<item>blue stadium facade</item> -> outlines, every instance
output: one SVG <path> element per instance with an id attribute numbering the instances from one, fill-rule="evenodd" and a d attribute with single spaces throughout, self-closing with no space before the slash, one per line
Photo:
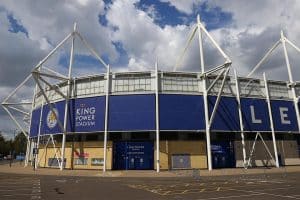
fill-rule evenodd
<path id="1" fill-rule="evenodd" d="M 54 167 L 76 169 L 128 170 L 143 169 L 154 169 L 158 170 L 206 168 L 243 167 L 293 165 L 300 165 L 300 141 L 299 132 L 300 120 L 299 111 L 300 81 L 294 81 L 285 45 L 288 43 L 298 51 L 300 50 L 281 33 L 280 39 L 246 77 L 238 77 L 236 74 L 229 76 L 231 61 L 201 23 L 199 15 L 183 54 L 184 54 L 194 36 L 198 33 L 200 59 L 199 72 L 178 72 L 175 65 L 174 71 L 160 71 L 156 63 L 154 71 L 128 72 L 111 72 L 109 67 L 84 39 L 74 26 L 74 30 L 45 57 L 33 70 L 31 75 L 34 79 L 36 86 L 31 104 L 27 154 L 26 162 L 34 160 L 35 167 Z M 75 38 L 80 39 L 90 52 L 107 69 L 105 74 L 81 77 L 72 77 L 72 68 Z M 253 73 L 280 43 L 283 44 L 289 81 L 277 81 L 264 79 L 250 78 Z M 68 77 L 44 66 L 44 64 L 68 39 L 72 39 Z M 224 64 L 205 70 L 202 42 L 202 34 L 206 34 L 209 40 L 225 60 Z M 6 110 L 14 104 L 9 104 L 8 99 L 22 86 L 19 86 L 2 104 Z M 21 85 L 25 83 L 29 77 Z"/>

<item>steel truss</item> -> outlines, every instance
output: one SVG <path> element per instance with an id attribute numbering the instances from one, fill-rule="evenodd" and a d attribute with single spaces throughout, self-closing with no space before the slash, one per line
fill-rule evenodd
<path id="1" fill-rule="evenodd" d="M 93 56 L 106 68 L 107 72 L 107 94 L 106 101 L 108 106 L 109 78 L 110 74 L 109 65 L 107 65 L 85 39 L 77 30 L 76 22 L 74 24 L 73 31 L 64 38 L 56 47 L 51 50 L 49 54 L 42 59 L 33 69 L 31 74 L 3 101 L 2 105 L 12 119 L 27 138 L 28 139 L 26 155 L 26 160 L 25 165 L 26 167 L 30 156 L 32 156 L 31 153 L 32 145 L 39 149 L 40 137 L 45 137 L 41 135 L 41 129 L 43 106 L 46 102 L 50 109 L 56 119 L 62 134 L 63 134 L 61 151 L 60 156 L 60 160 L 56 150 L 55 149 L 55 153 L 61 171 L 65 165 L 64 161 L 65 155 L 65 145 L 67 132 L 68 110 L 68 106 L 72 88 L 71 88 L 73 80 L 72 73 L 72 68 L 74 56 L 74 48 L 75 38 L 79 38 L 79 39 L 90 53 Z M 19 123 L 9 109 L 16 111 L 26 116 L 31 119 L 31 115 L 35 105 L 37 90 L 41 93 L 43 98 L 42 100 L 40 120 L 37 142 L 34 146 L 29 138 L 29 134 L 25 130 Z M 70 60 L 68 68 L 68 76 L 64 75 L 44 65 L 49 58 L 60 48 L 69 40 L 71 40 Z M 23 86 L 30 80 L 31 77 L 36 83 L 32 102 L 28 102 L 10 103 L 8 100 Z M 46 89 L 49 89 L 60 95 L 65 101 L 65 113 L 63 122 L 59 119 L 51 102 L 49 98 L 46 93 Z M 106 109 L 105 117 L 104 158 L 105 163 L 104 164 L 103 171 L 105 171 L 106 165 L 107 132 L 107 124 L 108 114 Z M 67 83 L 67 89 L 65 94 L 58 85 L 53 84 L 48 80 L 53 80 Z M 14 107 L 18 105 L 31 105 L 31 111 L 27 112 L 16 107 Z M 36 154 L 34 165 L 36 169 L 39 165 L 40 160 Z M 47 142 L 46 148 L 51 138 L 52 143 L 56 149 L 55 144 L 54 140 L 52 135 L 50 135 Z M 30 121 L 28 129 L 30 131 L 31 122 Z"/>
<path id="2" fill-rule="evenodd" d="M 106 99 L 104 137 L 104 159 L 103 172 L 106 172 L 107 149 L 108 127 L 108 115 L 110 88 L 110 78 L 111 74 L 109 65 L 105 63 L 92 47 L 88 43 L 78 31 L 75 23 L 72 32 L 65 37 L 52 51 L 36 65 L 29 76 L 3 101 L 2 105 L 12 119 L 28 139 L 25 165 L 27 165 L 30 156 L 32 156 L 30 152 L 33 146 L 39 147 L 40 137 L 47 137 L 41 135 L 42 113 L 40 116 L 40 123 L 36 145 L 34 145 L 32 140 L 29 140 L 29 135 L 16 119 L 10 110 L 20 113 L 31 119 L 31 115 L 35 105 L 37 92 L 41 93 L 42 97 L 41 114 L 43 111 L 43 105 L 48 104 L 51 111 L 55 117 L 62 134 L 63 134 L 60 156 L 55 148 L 55 156 L 59 164 L 60 170 L 64 170 L 65 147 L 67 128 L 69 100 L 72 92 L 72 85 L 75 81 L 72 76 L 72 71 L 74 55 L 74 47 L 75 39 L 78 38 L 92 55 L 106 68 L 106 92 L 105 90 Z M 184 49 L 178 59 L 174 68 L 174 72 L 179 67 L 194 37 L 198 34 L 201 74 L 199 76 L 202 82 L 202 88 L 199 92 L 203 94 L 204 103 L 207 151 L 208 169 L 212 170 L 211 144 L 210 140 L 211 130 L 224 89 L 228 76 L 232 62 L 213 38 L 200 20 L 200 16 L 198 14 L 197 22 L 193 27 Z M 269 56 L 281 43 L 283 46 L 285 58 L 289 76 L 289 86 L 293 92 L 294 100 L 298 123 L 300 129 L 299 110 L 297 104 L 299 100 L 295 89 L 296 85 L 300 85 L 299 81 L 293 81 L 289 60 L 286 48 L 286 42 L 300 53 L 300 48 L 295 45 L 286 38 L 281 31 L 281 38 L 272 47 L 262 59 L 248 75 L 249 78 L 264 62 Z M 68 74 L 64 75 L 46 66 L 45 63 L 59 48 L 71 39 L 70 60 L 68 70 Z M 206 70 L 204 58 L 203 41 L 202 34 L 205 34 L 209 40 L 222 56 L 225 60 L 224 63 L 211 69 Z M 155 65 L 156 87 L 155 91 L 156 99 L 156 171 L 159 172 L 160 168 L 159 138 L 160 133 L 159 122 L 159 82 L 160 76 L 158 68 L 158 64 L 156 61 Z M 13 103 L 8 100 L 24 85 L 30 80 L 31 77 L 36 83 L 32 102 L 24 101 L 17 103 Z M 239 109 L 239 117 L 243 151 L 243 164 L 246 169 L 249 165 L 256 144 L 254 144 L 247 163 L 247 156 L 245 148 L 244 131 L 240 99 L 240 87 L 237 74 L 234 71 L 236 84 L 235 87 L 237 100 Z M 65 101 L 65 111 L 64 120 L 60 121 L 50 100 L 47 95 L 46 89 L 49 89 L 60 95 Z M 279 167 L 274 128 L 271 109 L 270 99 L 267 80 L 264 73 L 265 91 L 265 96 L 267 100 L 275 155 L 275 159 L 268 150 L 271 158 L 275 160 L 276 166 Z M 221 81 L 221 86 L 218 91 L 216 101 L 210 114 L 208 107 L 208 95 L 219 81 Z M 54 80 L 58 82 L 65 82 L 67 88 L 66 93 L 62 91 L 58 84 L 53 84 L 48 80 Z M 30 113 L 17 107 L 19 105 L 24 106 L 32 105 Z M 51 141 L 56 149 L 55 142 L 52 135 L 50 135 L 44 148 L 46 148 Z M 213 81 L 209 84 L 209 75 L 216 75 Z M 35 164 L 36 169 L 39 165 L 40 161 L 36 155 Z M 252 80 L 250 80 L 244 88 L 248 87 Z M 258 136 L 262 139 L 261 135 L 257 133 L 255 142 Z M 229 84 L 230 89 L 234 96 L 233 90 Z M 251 90 L 256 89 L 252 86 Z"/>
<path id="3" fill-rule="evenodd" d="M 198 35 L 199 48 L 200 58 L 200 66 L 201 72 L 200 77 L 202 80 L 202 90 L 204 102 L 206 135 L 207 150 L 208 168 L 211 172 L 212 168 L 211 148 L 210 135 L 211 127 L 213 123 L 223 91 L 227 78 L 229 73 L 230 67 L 232 63 L 229 57 L 225 54 L 223 50 L 209 33 L 201 21 L 199 14 L 197 17 L 197 23 L 193 27 L 190 35 L 187 41 L 187 43 L 182 53 L 179 57 L 173 70 L 176 71 L 178 67 L 181 63 L 197 31 Z M 213 45 L 223 57 L 225 60 L 223 64 L 208 70 L 205 69 L 204 55 L 203 50 L 203 40 L 202 35 L 205 34 Z M 215 85 L 221 78 L 222 80 L 221 87 L 218 92 L 216 101 L 214 105 L 213 110 L 211 114 L 209 113 L 208 102 L 208 94 Z M 208 75 L 215 73 L 219 73 L 218 74 L 214 81 L 207 87 L 208 81 Z"/>
<path id="4" fill-rule="evenodd" d="M 294 106 L 296 113 L 297 120 L 299 132 L 300 134 L 300 119 L 298 103 L 299 101 L 299 96 L 297 96 L 296 90 L 296 86 L 299 85 L 299 81 L 294 81 L 291 69 L 288 53 L 286 46 L 286 42 L 287 43 L 292 47 L 299 53 L 300 53 L 300 48 L 296 46 L 296 45 L 286 38 L 282 30 L 280 34 L 280 39 L 271 47 L 263 57 L 257 64 L 250 72 L 247 76 L 247 77 L 251 77 L 257 69 L 259 69 L 262 65 L 271 55 L 274 50 L 281 44 L 283 48 L 283 51 L 289 79 L 287 84 L 290 90 L 292 91 Z M 263 75 L 265 86 L 265 95 L 268 106 L 269 115 L 270 121 L 270 126 L 272 134 L 273 145 L 275 158 L 272 155 L 271 157 L 275 162 L 276 167 L 279 167 L 278 153 L 277 150 L 276 140 L 272 111 L 270 99 L 270 95 L 268 85 L 267 78 L 265 73 L 263 73 Z M 246 166 L 244 167 L 249 167 L 251 157 L 251 153 L 249 159 L 249 160 Z M 250 80 L 245 87 L 247 87 L 251 81 L 252 80 Z M 254 144 L 253 149 L 254 151 L 255 146 Z M 267 149 L 266 145 L 265 146 Z"/>

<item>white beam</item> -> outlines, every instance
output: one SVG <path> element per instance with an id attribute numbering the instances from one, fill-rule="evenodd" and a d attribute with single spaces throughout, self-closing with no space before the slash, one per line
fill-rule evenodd
<path id="1" fill-rule="evenodd" d="M 224 73 L 226 70 L 222 70 L 210 85 L 207 90 L 207 92 L 211 92 L 210 91 L 215 85 L 220 78 Z"/>
<path id="2" fill-rule="evenodd" d="M 272 134 L 273 148 L 274 148 L 275 160 L 274 159 L 277 168 L 279 168 L 279 164 L 277 148 L 276 141 L 274 125 L 273 117 L 272 113 L 272 109 L 270 100 L 270 96 L 269 91 L 268 84 L 267 80 L 266 75 L 267 74 L 263 73 L 264 82 L 265 86 L 266 95 L 268 107 L 269 116 L 270 122 L 270 126 Z"/>
<path id="3" fill-rule="evenodd" d="M 109 118 L 108 120 L 109 110 L 109 102 L 110 84 L 110 66 L 108 65 L 106 76 L 106 94 L 105 111 L 105 117 L 104 126 L 105 124 L 104 131 L 104 148 L 103 153 L 104 157 L 103 172 L 103 173 L 106 172 L 106 168 L 107 152 L 107 142 L 108 128 Z"/>
<path id="4" fill-rule="evenodd" d="M 65 105 L 64 122 L 64 130 L 62 140 L 61 159 L 61 163 L 60 170 L 62 170 L 64 169 L 65 147 L 66 138 L 68 119 L 69 105 L 69 101 L 71 92 L 71 88 L 72 72 L 72 68 L 74 56 L 74 50 L 75 34 L 77 26 L 77 25 L 75 22 L 74 25 L 72 35 L 72 40 L 70 53 L 70 57 L 68 74 L 67 89 L 67 93 L 65 101 Z M 73 155 L 73 152 L 72 153 Z"/>
<path id="5" fill-rule="evenodd" d="M 298 125 L 298 130 L 300 134 L 300 113 L 298 105 L 298 98 L 296 92 L 293 78 L 293 74 L 292 73 L 290 64 L 288 54 L 286 47 L 286 39 L 283 33 L 283 31 L 281 31 L 281 39 L 283 47 L 285 57 L 286 65 L 288 73 L 289 79 L 289 83 L 293 85 L 291 85 L 292 95 L 293 93 L 294 106 L 296 114 Z"/>
<path id="6" fill-rule="evenodd" d="M 53 50 L 42 60 L 34 67 L 34 70 L 38 68 L 40 68 L 40 66 L 44 64 L 49 58 L 51 56 L 55 53 L 58 48 L 60 48 L 60 46 L 62 46 L 72 35 L 72 33 L 68 34 Z"/>
<path id="7" fill-rule="evenodd" d="M 221 98 L 221 95 L 223 91 L 226 79 L 227 79 L 227 76 L 230 68 L 228 68 L 225 73 L 222 81 L 221 87 L 218 94 L 213 110 L 209 121 L 209 126 L 211 127 L 212 124 L 216 113 L 217 111 L 218 106 Z"/>
<path id="8" fill-rule="evenodd" d="M 202 24 L 200 20 L 199 20 L 198 25 L 199 23 L 199 29 L 202 29 L 204 32 L 206 34 L 213 44 L 225 59 L 226 61 L 226 63 L 231 63 L 231 60 L 229 58 L 224 52 L 218 44 L 209 33 L 206 29 L 204 25 Z M 198 18 L 200 19 L 200 17 Z"/>
<path id="9" fill-rule="evenodd" d="M 17 92 L 31 77 L 31 74 L 27 76 L 23 82 L 20 82 L 22 83 L 18 85 L 17 88 L 16 88 L 4 99 L 3 103 L 7 103 L 7 100 Z"/>
<path id="10" fill-rule="evenodd" d="M 4 102 L 6 103 L 2 103 L 2 105 L 7 106 L 22 105 L 20 106 L 27 105 L 32 105 L 32 102 L 24 102 L 14 103 L 10 103 Z"/>
<path id="11" fill-rule="evenodd" d="M 68 79 L 64 77 L 55 75 L 53 74 L 43 73 L 36 70 L 34 70 L 33 69 L 32 74 L 38 74 L 40 76 L 44 76 L 50 78 L 57 79 L 58 80 L 67 81 Z"/>
<path id="12" fill-rule="evenodd" d="M 300 53 L 300 48 L 298 47 L 289 40 L 286 38 L 285 37 L 285 41 L 289 43 L 292 47 Z"/>
<path id="13" fill-rule="evenodd" d="M 193 29 L 192 27 L 192 32 L 189 37 L 187 41 L 186 45 L 183 51 L 179 57 L 178 58 L 176 62 L 175 66 L 173 70 L 174 72 L 178 70 L 177 69 L 181 64 L 183 60 L 183 58 L 185 54 L 193 39 L 197 30 L 198 26 L 194 25 Z"/>
<path id="14" fill-rule="evenodd" d="M 29 116 L 29 113 L 18 108 L 16 108 L 12 106 L 8 105 L 7 107 L 16 111 L 25 115 Z"/>
<path id="15" fill-rule="evenodd" d="M 206 76 L 204 76 L 202 77 L 203 95 L 204 103 L 205 119 L 205 123 L 207 150 L 207 154 L 208 170 L 211 171 L 212 169 L 211 147 L 210 136 L 209 117 L 207 90 L 206 81 Z M 198 14 L 197 18 L 198 34 L 199 49 L 200 57 L 200 61 L 201 73 L 204 74 L 205 72 L 205 68 L 203 52 L 202 37 L 201 26 L 200 17 Z"/>
<path id="16" fill-rule="evenodd" d="M 3 105 L 3 109 L 8 113 L 10 117 L 21 131 L 22 131 L 22 132 L 27 138 L 28 135 L 21 125 L 19 123 L 14 117 L 8 109 L 4 106 Z"/>
<path id="17" fill-rule="evenodd" d="M 155 70 L 156 82 L 155 86 L 156 86 L 155 94 L 156 102 L 156 121 L 156 171 L 159 172 L 160 172 L 160 134 L 159 117 L 159 74 L 158 67 L 158 63 L 156 60 L 155 66 Z"/>
<path id="18" fill-rule="evenodd" d="M 278 41 L 274 44 L 259 62 L 253 69 L 246 77 L 250 77 L 262 64 L 269 56 L 277 47 L 280 43 L 280 40 Z"/>
<path id="19" fill-rule="evenodd" d="M 40 80 L 45 83 L 48 87 L 56 92 L 60 95 L 61 95 L 61 97 L 66 98 L 68 97 L 64 94 L 63 93 L 58 87 L 59 86 L 53 85 L 52 85 L 43 78 L 41 77 L 39 77 Z"/>
<path id="20" fill-rule="evenodd" d="M 245 144 L 244 129 L 243 118 L 241 105 L 240 92 L 240 88 L 238 80 L 238 78 L 236 70 L 234 70 L 235 81 L 236 87 L 236 95 L 238 104 L 239 120 L 240 124 L 241 138 L 242 145 L 243 159 L 243 165 L 245 169 L 246 167 L 246 156 Z"/>
<path id="21" fill-rule="evenodd" d="M 59 77 L 65 78 L 67 81 L 68 77 L 64 75 L 49 68 L 44 66 L 43 64 L 43 69 L 49 72 L 54 74 L 55 75 Z"/>
<path id="22" fill-rule="evenodd" d="M 256 143 L 258 136 L 259 132 L 258 134 L 258 131 L 255 137 L 255 139 L 252 146 L 249 157 L 247 164 L 247 168 L 246 166 L 247 169 L 250 165 L 250 161 L 251 163 L 252 158 Z"/>
<path id="23" fill-rule="evenodd" d="M 225 63 L 215 67 L 206 71 L 206 72 L 203 74 L 207 76 L 211 74 L 224 69 L 230 66 L 231 62 L 227 63 Z"/>
<path id="24" fill-rule="evenodd" d="M 108 69 L 108 66 L 103 60 L 96 52 L 87 42 L 81 35 L 79 32 L 75 32 L 86 47 L 100 62 L 102 64 L 103 64 L 106 69 Z"/>

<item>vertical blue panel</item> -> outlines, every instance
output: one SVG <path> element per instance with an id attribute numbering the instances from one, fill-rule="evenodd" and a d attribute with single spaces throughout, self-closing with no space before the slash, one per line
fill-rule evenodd
<path id="1" fill-rule="evenodd" d="M 153 142 L 134 142 L 124 141 L 121 141 L 114 143 L 113 160 L 113 168 L 116 169 L 136 170 L 153 169 L 154 165 L 154 153 Z"/>
<path id="2" fill-rule="evenodd" d="M 142 130 L 155 130 L 155 95 L 119 95 L 117 96 L 110 96 L 109 101 L 109 131 L 119 131 Z"/>
<path id="3" fill-rule="evenodd" d="M 240 129 L 239 121 L 238 106 L 237 100 L 233 97 L 226 97 L 222 96 L 220 100 L 211 128 L 211 130 L 216 130 L 235 131 L 239 131 Z M 212 114 L 213 110 L 217 97 L 215 96 L 209 96 L 208 99 L 209 109 L 210 115 Z"/>
<path id="4" fill-rule="evenodd" d="M 159 95 L 159 107 L 160 129 L 163 130 L 205 130 L 205 120 L 203 98 L 202 96 L 194 95 L 185 95 L 166 94 L 162 95 Z"/>
<path id="5" fill-rule="evenodd" d="M 69 104 L 68 129 L 69 132 L 91 132 L 104 131 L 105 106 L 105 97 L 103 96 L 101 97 L 92 97 L 88 98 L 72 99 Z"/>
<path id="6" fill-rule="evenodd" d="M 274 127 L 275 131 L 298 131 L 297 120 L 294 104 L 292 101 L 272 100 L 271 103 L 273 119 L 274 123 Z"/>
<path id="7" fill-rule="evenodd" d="M 52 134 L 61 133 L 63 132 L 60 127 L 59 128 L 58 122 L 55 118 L 51 110 L 50 109 L 49 105 L 45 105 L 43 108 L 42 119 L 42 129 L 41 134 Z M 52 104 L 54 109 L 56 110 L 58 117 L 63 126 L 64 122 L 65 103 L 65 101 L 61 101 Z"/>
<path id="8" fill-rule="evenodd" d="M 212 162 L 214 170 L 216 168 L 218 168 L 235 167 L 235 162 L 234 145 L 232 141 L 212 141 L 211 145 L 212 157 Z"/>
<path id="9" fill-rule="evenodd" d="M 39 128 L 40 116 L 41 108 L 38 108 L 32 111 L 31 121 L 30 132 L 30 137 L 33 137 L 38 136 Z"/>
<path id="10" fill-rule="evenodd" d="M 265 99 L 242 98 L 241 98 L 241 106 L 244 128 L 245 131 L 270 131 L 270 121 L 268 111 L 268 107 L 267 103 Z M 251 114 L 251 106 L 253 106 L 254 112 L 253 111 L 255 118 L 253 118 L 259 121 L 252 120 L 253 116 Z"/>

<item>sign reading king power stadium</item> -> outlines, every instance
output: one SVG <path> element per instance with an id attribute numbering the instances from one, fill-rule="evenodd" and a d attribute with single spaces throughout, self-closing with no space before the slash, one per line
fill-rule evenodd
<path id="1" fill-rule="evenodd" d="M 123 95 L 111 96 L 109 101 L 108 126 L 109 131 L 155 131 L 155 96 L 150 94 L 144 95 Z M 186 130 L 205 131 L 204 106 L 203 97 L 199 95 L 160 94 L 159 99 L 159 118 L 160 130 L 165 131 L 175 131 Z M 69 108 L 67 126 L 67 132 L 73 132 L 83 133 L 92 132 L 99 132 L 104 131 L 105 105 L 105 96 L 95 97 L 71 99 L 69 103 Z M 249 132 L 264 131 L 271 131 L 269 112 L 266 99 L 245 98 L 241 98 L 241 107 L 244 130 Z M 238 104 L 235 97 L 221 97 L 221 98 L 211 129 L 213 131 L 240 131 L 240 126 L 238 108 Z M 278 132 L 292 132 L 299 133 L 296 112 L 292 101 L 276 100 L 271 100 L 271 111 L 274 123 L 274 129 Z M 41 118 L 41 134 L 56 134 L 64 132 L 60 128 L 54 113 L 50 109 L 46 104 L 41 111 L 41 107 L 36 109 L 32 112 L 32 120 L 30 132 L 31 137 L 37 136 L 39 131 L 39 123 Z M 65 101 L 61 101 L 53 104 L 55 114 L 60 121 L 64 124 Z M 216 100 L 215 96 L 208 97 L 210 115 Z M 42 117 L 39 116 L 42 112 Z"/>
<path id="2" fill-rule="evenodd" d="M 68 122 L 68 132 L 95 132 L 104 131 L 104 127 L 105 107 L 105 97 L 92 97 L 90 98 L 72 99 L 70 103 L 70 114 Z"/>

